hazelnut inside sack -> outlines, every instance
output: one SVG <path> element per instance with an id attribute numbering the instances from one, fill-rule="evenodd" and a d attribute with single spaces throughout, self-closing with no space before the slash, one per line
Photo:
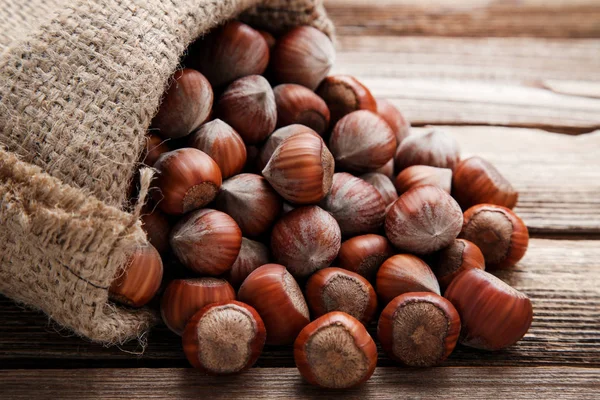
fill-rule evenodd
<path id="1" fill-rule="evenodd" d="M 298 25 L 311 25 L 330 35 L 332 28 L 320 1 L 199 0 L 146 1 L 122 0 L 94 0 L 73 3 L 36 0 L 25 3 L 15 0 L 4 0 L 0 9 L 0 138 L 0 223 L 4 228 L 0 234 L 0 293 L 44 312 L 57 323 L 88 339 L 106 344 L 114 344 L 141 337 L 158 319 L 147 308 L 129 309 L 108 301 L 110 285 L 130 255 L 147 241 L 139 217 L 140 204 L 129 204 L 129 189 L 132 184 L 142 190 L 137 202 L 143 203 L 146 188 L 151 178 L 148 172 L 137 176 L 140 157 L 146 146 L 145 134 L 159 106 L 163 92 L 173 83 L 169 79 L 179 67 L 183 54 L 190 43 L 219 24 L 237 17 L 253 25 L 282 31 Z"/>

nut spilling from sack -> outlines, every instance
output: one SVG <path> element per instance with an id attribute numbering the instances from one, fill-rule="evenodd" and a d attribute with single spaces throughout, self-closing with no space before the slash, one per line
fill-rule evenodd
<path id="1" fill-rule="evenodd" d="M 485 270 L 510 268 L 524 256 L 528 243 L 528 228 L 512 210 L 519 194 L 492 164 L 478 157 L 462 159 L 455 138 L 438 129 L 412 135 L 406 118 L 388 101 L 374 98 L 367 87 L 352 76 L 328 76 L 336 55 L 329 37 L 311 26 L 298 27 L 277 38 L 239 22 L 230 22 L 193 44 L 166 93 L 148 135 L 148 146 L 142 162 L 157 169 L 156 186 L 142 223 L 154 248 L 139 250 L 111 288 L 114 300 L 132 306 L 142 306 L 157 292 L 162 277 L 161 254 L 165 263 L 165 286 L 160 307 L 165 324 L 183 339 L 184 352 L 192 365 L 210 374 L 233 374 L 248 368 L 258 359 L 265 345 L 294 345 L 294 357 L 300 373 L 308 382 L 330 388 L 348 388 L 369 380 L 377 362 L 376 344 L 365 327 L 378 318 L 376 334 L 387 356 L 407 366 L 427 367 L 439 364 L 451 354 L 457 343 L 493 351 L 513 345 L 525 335 L 533 319 L 530 299 Z"/>

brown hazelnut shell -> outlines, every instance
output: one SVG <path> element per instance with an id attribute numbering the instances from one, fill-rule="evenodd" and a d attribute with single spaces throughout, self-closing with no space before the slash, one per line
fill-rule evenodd
<path id="1" fill-rule="evenodd" d="M 146 304 L 154 297 L 160 286 L 163 274 L 163 264 L 159 253 L 152 245 L 147 244 L 137 248 L 129 258 L 123 267 L 118 269 L 114 279 L 109 288 L 109 297 L 116 302 L 133 307 L 141 307 Z"/>
<path id="2" fill-rule="evenodd" d="M 398 193 L 402 194 L 415 187 L 429 185 L 435 186 L 451 194 L 452 174 L 452 170 L 448 168 L 441 168 L 424 165 L 414 165 L 404 169 L 396 176 L 394 184 Z"/>
<path id="3" fill-rule="evenodd" d="M 248 25 L 237 21 L 230 21 L 197 41 L 190 48 L 189 55 L 184 63 L 189 66 L 198 70 L 204 74 L 215 88 L 220 87 L 242 77 L 253 75 L 259 75 L 266 71 L 269 61 L 269 48 L 267 42 L 262 34 Z"/>
<path id="4" fill-rule="evenodd" d="M 277 118 L 277 112 L 274 94 L 268 81 L 260 75 L 251 75 L 236 80 L 227 87 L 219 99 L 216 108 L 216 115 L 230 125 L 242 138 L 246 144 L 256 144 L 261 142 L 269 136 L 275 129 Z"/>
<path id="5" fill-rule="evenodd" d="M 219 167 L 223 180 L 240 172 L 244 166 L 247 158 L 246 147 L 242 139 L 234 129 L 220 119 L 216 119 L 204 124 L 197 130 L 192 133 L 188 142 L 189 147 L 197 148 L 211 157 Z"/>
<path id="6" fill-rule="evenodd" d="M 381 301 L 381 305 L 386 305 L 394 298 L 402 294 L 410 292 L 430 292 L 440 295 L 440 287 L 434 274 L 426 263 L 416 256 L 408 254 L 399 254 L 391 257 L 382 264 L 377 273 L 376 280 L 376 291 Z"/>
<path id="7" fill-rule="evenodd" d="M 395 168 L 397 172 L 401 171 L 406 168 L 413 165 L 425 165 L 442 168 L 448 168 L 453 170 L 458 164 L 460 160 L 460 152 L 458 144 L 454 138 L 444 131 L 437 129 L 433 129 L 424 133 L 410 135 L 403 140 L 398 147 L 395 156 Z"/>
<path id="8" fill-rule="evenodd" d="M 330 111 L 331 119 L 331 126 L 335 126 L 338 121 L 346 115 L 352 112 L 360 110 L 366 110 L 377 113 L 377 104 L 369 89 L 355 78 L 348 75 L 335 75 L 329 76 L 323 81 L 316 92 L 326 103 Z"/>
<path id="9" fill-rule="evenodd" d="M 524 222 L 513 212 L 508 208 L 491 204 L 481 204 L 469 208 L 464 214 L 464 223 L 459 237 L 473 242 L 481 251 L 485 259 L 486 268 L 492 270 L 510 268 L 524 256 L 528 247 L 529 237 L 528 230 Z"/>
<path id="10" fill-rule="evenodd" d="M 321 138 L 311 133 L 300 133 L 287 138 L 277 147 L 262 173 L 277 192 L 286 200 L 295 204 L 316 204 L 328 194 L 332 185 L 334 169 L 334 159 Z"/>
<path id="11" fill-rule="evenodd" d="M 357 319 L 343 312 L 331 312 L 317 319 L 306 326 L 300 333 L 294 344 L 294 359 L 301 375 L 311 384 L 334 389 L 341 389 L 353 387 L 365 382 L 371 377 L 375 369 L 377 361 L 377 349 L 373 340 L 363 325 Z"/>
<path id="12" fill-rule="evenodd" d="M 312 129 L 306 126 L 299 124 L 292 124 L 278 129 L 270 135 L 264 143 L 260 150 L 260 153 L 257 162 L 257 168 L 261 171 L 265 168 L 275 151 L 283 141 L 292 136 L 302 133 L 309 133 L 318 136 L 318 134 Z"/>
<path id="13" fill-rule="evenodd" d="M 161 136 L 165 138 L 180 138 L 185 136 L 197 128 L 209 118 L 211 112 L 213 101 L 213 93 L 212 88 L 208 80 L 200 72 L 187 68 L 185 69 L 176 71 L 170 86 L 164 94 L 158 112 L 152 120 L 152 127 Z"/>
<path id="14" fill-rule="evenodd" d="M 347 173 L 335 173 L 333 177 L 333 182 L 330 193 L 321 201 L 320 205 L 336 219 L 344 236 L 351 236 L 360 234 L 377 232 L 384 223 L 386 205 L 381 195 L 374 186 L 359 178 Z"/>
<path id="15" fill-rule="evenodd" d="M 364 180 L 375 187 L 382 197 L 387 207 L 389 205 L 398 199 L 398 194 L 394 185 L 390 178 L 381 173 L 374 172 L 361 175 L 360 178 Z"/>
<path id="16" fill-rule="evenodd" d="M 245 236 L 255 237 L 268 231 L 282 211 L 282 206 L 283 200 L 278 194 L 269 184 L 264 177 L 254 174 L 239 174 L 224 181 L 215 203 L 215 207 L 231 216 L 236 222 Z"/>
<path id="17" fill-rule="evenodd" d="M 371 284 L 362 276 L 353 272 L 339 268 L 334 267 L 330 267 L 318 271 L 311 275 L 306 285 L 306 299 L 313 318 L 317 318 L 332 311 L 342 311 L 354 317 L 366 325 L 370 322 L 377 309 L 377 296 Z"/>
<path id="18" fill-rule="evenodd" d="M 248 304 L 255 308 L 263 320 L 267 333 L 266 344 L 277 345 L 291 344 L 302 329 L 310 322 L 308 306 L 298 284 L 284 266 L 276 264 L 266 264 L 253 271 L 243 282 L 238 292 L 239 300 Z"/>
<path id="19" fill-rule="evenodd" d="M 415 293 L 406 293 L 396 297 L 382 310 L 377 329 L 378 337 L 384 350 L 389 357 L 406 365 L 414 367 L 429 367 L 440 364 L 452 353 L 458 340 L 461 326 L 459 314 L 451 302 L 435 293 L 425 292 L 417 292 Z"/>
<path id="20" fill-rule="evenodd" d="M 328 127 L 330 118 L 330 112 L 325 102 L 311 90 L 303 86 L 294 84 L 281 84 L 273 88 L 277 109 L 277 126 L 282 127 L 294 124 L 300 124 L 308 127 L 314 130 L 317 134 L 322 135 L 325 133 Z"/>
<path id="21" fill-rule="evenodd" d="M 261 266 L 269 263 L 270 254 L 268 248 L 263 243 L 245 238 L 243 237 L 240 251 L 236 260 L 225 276 L 234 288 L 238 288 L 250 273 Z"/>
<path id="22" fill-rule="evenodd" d="M 385 228 L 387 237 L 394 246 L 405 251 L 417 254 L 428 254 L 434 252 L 450 245 L 458 235 L 462 227 L 462 213 L 460 207 L 448 193 L 434 186 L 418 186 L 403 194 L 388 209 L 385 221 Z"/>
<path id="23" fill-rule="evenodd" d="M 394 155 L 396 148 L 396 138 L 388 124 L 377 114 L 367 110 L 358 110 L 350 113 L 341 118 L 336 124 L 329 140 L 329 147 L 338 167 L 347 170 L 361 172 L 368 172 L 384 166 Z"/>
<path id="24" fill-rule="evenodd" d="M 394 172 L 394 158 L 392 157 L 385 165 L 373 171 L 373 172 L 380 173 L 386 176 L 392 180 L 393 181 L 395 177 Z"/>
<path id="25" fill-rule="evenodd" d="M 169 236 L 171 228 L 171 223 L 167 216 L 158 209 L 155 209 L 150 212 L 143 213 L 140 218 L 142 222 L 142 228 L 146 233 L 148 240 L 156 249 L 161 254 L 166 253 L 169 249 Z"/>
<path id="26" fill-rule="evenodd" d="M 169 329 L 178 335 L 182 334 L 188 322 L 192 316 L 208 304 L 234 300 L 235 298 L 235 292 L 232 286 L 228 282 L 223 279 L 215 278 L 196 278 L 192 279 L 179 279 L 171 281 L 167 286 L 161 298 L 161 312 L 162 320 Z"/>
<path id="27" fill-rule="evenodd" d="M 451 245 L 441 250 L 436 256 L 436 261 L 433 269 L 442 290 L 445 290 L 454 278 L 464 271 L 474 268 L 485 270 L 485 262 L 484 257 L 480 249 L 473 243 L 464 239 L 456 239 Z"/>
<path id="28" fill-rule="evenodd" d="M 171 150 L 164 139 L 158 135 L 149 132 L 146 136 L 146 147 L 143 155 L 142 162 L 146 165 L 152 167 L 161 155 L 170 151 Z"/>
<path id="29" fill-rule="evenodd" d="M 512 186 L 508 180 L 489 162 L 479 157 L 471 157 L 460 162 L 455 169 L 452 181 L 452 194 L 464 210 L 475 205 L 484 203 L 500 205 L 510 209 L 514 208 L 518 200 L 518 193 Z"/>
<path id="30" fill-rule="evenodd" d="M 382 263 L 396 252 L 386 237 L 380 235 L 370 234 L 364 235 L 356 236 L 345 241 L 341 245 L 338 255 L 337 264 L 339 267 L 359 274 L 371 281 L 373 281 L 378 270 Z"/>
<path id="31" fill-rule="evenodd" d="M 240 250 L 242 241 L 242 232 L 234 220 L 228 215 L 220 211 L 209 209 L 202 209 L 191 213 L 179 221 L 171 231 L 170 242 L 172 250 L 182 264 L 199 274 L 216 276 L 227 272 L 236 260 Z"/>
<path id="32" fill-rule="evenodd" d="M 275 80 L 279 83 L 296 83 L 314 91 L 329 72 L 335 61 L 335 50 L 331 41 L 324 33 L 313 27 L 307 26 L 301 26 L 293 29 L 278 39 L 272 53 L 271 65 Z"/>
<path id="33" fill-rule="evenodd" d="M 330 266 L 338 254 L 341 244 L 341 233 L 338 223 L 329 213 L 316 206 L 306 206 L 297 208 L 282 216 L 280 220 L 275 224 L 271 234 L 271 249 L 274 259 L 285 266 L 293 276 L 299 278 L 306 277 L 318 270 Z"/>
<path id="34" fill-rule="evenodd" d="M 377 112 L 388 124 L 395 134 L 398 147 L 400 144 L 410 133 L 411 124 L 399 110 L 387 99 L 377 99 Z"/>
<path id="35" fill-rule="evenodd" d="M 208 305 L 194 315 L 188 323 L 182 336 L 184 352 L 190 364 L 206 373 L 213 375 L 225 375 L 239 373 L 251 367 L 257 360 L 262 352 L 266 337 L 266 331 L 262 319 L 253 307 L 237 301 L 231 301 Z"/>
<path id="36" fill-rule="evenodd" d="M 460 316 L 462 325 L 460 343 L 472 347 L 488 350 L 498 350 L 511 346 L 520 340 L 527 332 L 532 322 L 533 316 L 533 310 L 531 301 L 525 294 L 513 288 L 494 276 L 482 270 L 475 268 L 464 272 L 454 279 L 446 291 L 445 296 L 456 308 Z"/>
<path id="37" fill-rule="evenodd" d="M 219 167 L 212 158 L 200 150 L 193 148 L 181 148 L 161 155 L 154 166 L 158 170 L 157 185 L 162 195 L 162 199 L 158 203 L 159 208 L 168 214 L 180 215 L 205 206 L 215 198 L 222 183 L 222 177 Z"/>

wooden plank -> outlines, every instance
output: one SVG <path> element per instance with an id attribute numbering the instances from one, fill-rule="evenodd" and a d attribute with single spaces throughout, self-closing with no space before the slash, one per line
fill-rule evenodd
<path id="1" fill-rule="evenodd" d="M 552 398 L 571 399 L 597 399 L 599 387 L 600 369 L 591 368 L 544 367 L 540 368 L 440 368 L 422 369 L 378 368 L 368 382 L 356 388 L 345 390 L 328 390 L 309 385 L 303 381 L 296 369 L 253 369 L 239 376 L 219 377 L 205 376 L 192 369 L 121 369 L 0 371 L 0 397 L 15 399 L 94 399 L 98 398 L 127 399 L 156 399 L 160 398 L 187 399 L 197 399 L 207 395 L 216 399 L 244 398 L 250 399 L 342 397 L 348 399 L 430 398 L 443 399 L 467 398 L 474 399 L 548 399 Z"/>
<path id="2" fill-rule="evenodd" d="M 500 273 L 500 277 L 529 295 L 534 303 L 534 318 L 532 327 L 524 339 L 512 348 L 497 352 L 485 352 L 460 346 L 443 365 L 448 366 L 530 366 L 547 365 L 600 366 L 600 246 L 598 241 L 579 241 L 532 239 L 526 257 L 513 270 Z M 138 354 L 143 350 L 133 342 L 120 348 L 108 348 L 69 336 L 65 330 L 57 333 L 56 327 L 47 323 L 47 318 L 37 312 L 29 311 L 15 305 L 5 298 L 0 298 L 0 368 L 87 368 L 100 366 L 111 367 L 182 367 L 187 365 L 181 347 L 179 338 L 162 327 L 153 330 L 148 337 L 148 347 L 143 355 Z M 257 363 L 257 367 L 294 367 L 291 347 L 268 347 Z M 380 352 L 379 366 L 391 366 L 395 364 Z M 376 331 L 374 323 L 369 329 L 373 336 Z"/>
<path id="3" fill-rule="evenodd" d="M 369 77 L 413 78 L 439 78 L 467 80 L 482 80 L 509 83 L 528 83 L 548 80 L 600 82 L 600 39 L 557 39 L 535 38 L 479 38 L 388 36 L 343 36 L 337 38 L 336 45 L 338 49 L 335 68 L 344 73 Z"/>
<path id="4" fill-rule="evenodd" d="M 594 0 L 530 0 L 508 1 L 472 0 L 381 0 L 377 1 L 363 0 L 325 0 L 325 4 L 339 35 L 379 35 L 383 34 L 461 36 L 525 36 L 548 37 L 600 37 L 600 3 Z"/>
<path id="5" fill-rule="evenodd" d="M 474 155 L 482 156 L 494 164 L 512 183 L 520 193 L 519 201 L 515 211 L 522 217 L 533 234 L 550 233 L 573 234 L 577 233 L 600 234 L 600 131 L 578 136 L 563 135 L 539 130 L 482 126 L 463 127 L 449 126 L 440 126 L 458 140 L 464 158 Z M 413 132 L 422 132 L 429 128 L 414 128 Z"/>
<path id="6" fill-rule="evenodd" d="M 398 37 L 347 37 L 340 39 L 338 56 L 333 73 L 354 75 L 369 87 L 375 96 L 390 98 L 406 115 L 414 125 L 433 124 L 497 125 L 540 128 L 564 132 L 581 133 L 600 128 L 600 40 L 557 40 L 514 38 L 478 39 Z"/>

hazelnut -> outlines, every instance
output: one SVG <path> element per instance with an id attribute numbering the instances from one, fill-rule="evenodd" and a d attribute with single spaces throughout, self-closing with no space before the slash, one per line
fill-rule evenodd
<path id="1" fill-rule="evenodd" d="M 146 165 L 152 167 L 161 155 L 165 153 L 171 151 L 167 144 L 165 140 L 156 134 L 148 133 L 146 137 L 146 145 L 142 161 Z"/>
<path id="2" fill-rule="evenodd" d="M 419 258 L 413 255 L 407 254 L 399 254 L 391 257 L 382 264 L 377 273 L 376 280 L 376 291 L 380 299 L 382 304 L 387 304 L 396 297 L 402 294 L 412 292 L 431 292 L 439 295 L 441 290 L 434 274 L 427 264 Z"/>
<path id="3" fill-rule="evenodd" d="M 167 216 L 157 209 L 150 212 L 146 213 L 141 216 L 142 226 L 143 229 L 146 233 L 148 240 L 156 249 L 161 254 L 166 253 L 169 249 L 169 235 L 171 227 L 171 224 Z"/>
<path id="4" fill-rule="evenodd" d="M 257 164 L 258 168 L 262 171 L 266 167 L 274 152 L 285 139 L 300 133 L 309 133 L 318 136 L 314 130 L 303 125 L 297 124 L 293 124 L 278 129 L 269 136 L 261 148 Z"/>
<path id="5" fill-rule="evenodd" d="M 190 54 L 186 60 L 186 64 L 202 72 L 214 87 L 219 87 L 240 78 L 251 75 L 260 75 L 265 71 L 269 62 L 269 49 L 268 44 L 263 35 L 258 31 L 245 24 L 235 21 L 231 21 L 215 30 L 205 37 L 195 42 L 190 48 Z"/>
<path id="6" fill-rule="evenodd" d="M 360 178 L 364 180 L 374 186 L 381 195 L 386 205 L 387 206 L 394 202 L 398 198 L 398 194 L 394 185 L 390 178 L 383 174 L 374 172 L 372 173 L 368 173 L 360 176 Z"/>
<path id="7" fill-rule="evenodd" d="M 198 278 L 194 279 L 179 279 L 171 281 L 166 288 L 161 299 L 161 312 L 162 320 L 169 329 L 178 335 L 182 335 L 187 324 L 194 314 L 209 304 L 227 301 L 235 300 L 235 292 L 232 286 L 228 282 L 223 279 L 213 278 Z"/>
<path id="8" fill-rule="evenodd" d="M 264 77 L 257 75 L 251 75 L 237 80 L 229 85 L 219 99 L 216 107 L 218 116 L 234 128 L 247 144 L 255 144 L 261 142 L 269 136 L 275 128 L 277 119 L 277 112 L 274 94 L 268 82 Z"/>
<path id="9" fill-rule="evenodd" d="M 454 170 L 460 160 L 460 153 L 458 145 L 455 139 L 444 131 L 437 129 L 433 129 L 425 133 L 410 135 L 401 142 L 397 149 L 395 156 L 395 167 L 396 171 L 401 171 L 406 168 L 413 165 L 425 165 L 443 168 L 448 168 Z"/>
<path id="10" fill-rule="evenodd" d="M 409 190 L 400 196 L 388 209 L 385 221 L 385 228 L 387 236 L 393 245 L 400 249 L 417 254 L 426 254 L 434 252 L 450 245 L 459 234 L 462 226 L 462 213 L 460 207 L 450 195 L 441 189 L 433 186 L 420 186 Z"/>
<path id="11" fill-rule="evenodd" d="M 353 272 L 339 268 L 331 267 L 316 271 L 308 280 L 306 286 L 306 298 L 312 315 L 316 318 L 333 311 L 342 311 L 354 317 L 366 325 L 370 322 L 377 308 L 377 296 L 371 284 L 362 276 Z"/>
<path id="12" fill-rule="evenodd" d="M 262 173 L 272 186 L 283 198 L 292 203 L 299 204 L 315 204 L 324 198 L 330 191 L 332 184 L 334 169 L 334 160 L 322 139 L 314 134 L 310 133 L 300 133 L 287 138 L 277 147 Z"/>
<path id="13" fill-rule="evenodd" d="M 227 124 L 220 119 L 216 119 L 203 125 L 191 135 L 188 143 L 189 147 L 197 148 L 211 157 L 218 165 L 224 179 L 237 174 L 242 170 L 246 162 L 246 147 L 241 137 Z"/>
<path id="14" fill-rule="evenodd" d="M 172 230 L 170 237 L 170 244 L 175 255 L 188 268 L 200 274 L 207 275 L 219 275 L 228 271 L 236 260 L 241 247 L 242 233 L 235 221 L 228 215 L 222 212 L 210 209 L 201 209 L 190 214 L 178 222 Z"/>
<path id="15" fill-rule="evenodd" d="M 273 228 L 271 236 L 271 250 L 276 261 L 286 266 L 292 275 L 298 278 L 307 277 L 315 271 L 329 266 L 336 257 L 341 245 L 341 232 L 338 224 L 330 214 L 317 206 L 308 206 L 298 208 L 282 216 Z"/>
<path id="16" fill-rule="evenodd" d="M 269 263 L 269 250 L 264 244 L 243 237 L 240 251 L 236 260 L 229 271 L 226 273 L 226 277 L 233 287 L 238 288 L 250 273 L 261 266 Z"/>
<path id="17" fill-rule="evenodd" d="M 330 192 L 320 204 L 323 208 L 331 214 L 339 224 L 342 234 L 346 236 L 351 236 L 359 234 L 375 232 L 382 226 L 385 218 L 385 210 L 386 206 L 382 197 L 375 187 L 363 180 L 346 173 L 336 173 L 333 177 L 333 184 Z"/>
<path id="18" fill-rule="evenodd" d="M 208 119 L 213 105 L 213 92 L 210 83 L 200 72 L 187 68 L 175 72 L 171 85 L 164 95 L 158 112 L 152 121 L 152 126 L 163 138 L 179 138 L 187 135 L 198 127 Z"/>
<path id="19" fill-rule="evenodd" d="M 236 222 L 244 235 L 254 237 L 262 234 L 269 230 L 282 210 L 282 199 L 262 176 L 254 174 L 239 174 L 223 182 L 221 190 L 216 199 L 216 208 L 230 215 Z"/>
<path id="20" fill-rule="evenodd" d="M 427 185 L 433 185 L 449 193 L 451 192 L 452 174 L 452 170 L 448 168 L 441 168 L 422 165 L 413 165 L 402 170 L 397 176 L 394 183 L 398 193 L 401 194 L 415 187 Z"/>
<path id="21" fill-rule="evenodd" d="M 133 307 L 140 307 L 146 304 L 154 297 L 160 286 L 163 274 L 163 264 L 159 253 L 152 245 L 147 244 L 137 248 L 121 268 L 117 271 L 113 281 L 109 288 L 109 297 L 116 302 Z"/>
<path id="22" fill-rule="evenodd" d="M 381 264 L 395 253 L 393 248 L 387 239 L 383 236 L 372 234 L 365 234 L 367 235 L 356 236 L 343 242 L 338 255 L 338 267 L 355 272 L 370 280 L 373 280 Z"/>
<path id="23" fill-rule="evenodd" d="M 393 299 L 385 308 L 381 314 L 378 325 L 377 332 L 382 347 L 389 357 L 406 365 L 414 367 L 429 367 L 440 364 L 451 354 L 455 347 L 459 336 L 461 325 L 458 312 L 450 302 L 437 294 L 425 292 L 405 293 Z"/>
<path id="24" fill-rule="evenodd" d="M 461 239 L 456 239 L 451 245 L 441 250 L 437 255 L 435 265 L 433 269 L 442 290 L 446 289 L 453 279 L 465 270 L 476 268 L 484 270 L 485 266 L 484 256 L 478 247 L 473 243 L 467 240 Z"/>
<path id="25" fill-rule="evenodd" d="M 410 123 L 403 115 L 389 100 L 383 99 L 377 99 L 377 112 L 388 124 L 396 136 L 396 141 L 398 146 L 407 137 L 409 136 L 411 125 Z"/>
<path id="26" fill-rule="evenodd" d="M 394 158 L 392 157 L 385 165 L 373 171 L 374 172 L 380 173 L 386 176 L 392 180 L 394 180 Z"/>
<path id="27" fill-rule="evenodd" d="M 377 362 L 377 349 L 373 340 L 363 325 L 357 319 L 343 312 L 331 312 L 317 319 L 306 326 L 300 333 L 294 344 L 294 359 L 301 375 L 311 384 L 327 388 L 340 389 L 354 387 L 368 380 L 374 372 Z"/>
<path id="28" fill-rule="evenodd" d="M 267 331 L 267 344 L 276 345 L 292 344 L 299 332 L 310 322 L 308 308 L 300 287 L 284 266 L 276 264 L 266 264 L 253 271 L 243 282 L 238 292 L 239 300 L 251 305 L 256 309 L 263 320 Z"/>
<path id="29" fill-rule="evenodd" d="M 469 208 L 464 214 L 464 223 L 459 237 L 474 243 L 481 251 L 485 260 L 486 267 L 491 270 L 509 268 L 518 262 L 524 255 L 528 246 L 529 236 L 527 227 L 521 219 L 509 209 L 504 207 L 490 204 L 481 204 Z"/>
<path id="30" fill-rule="evenodd" d="M 472 157 L 460 162 L 455 170 L 452 182 L 453 188 L 453 195 L 461 206 L 466 209 L 475 205 L 484 203 L 500 205 L 512 209 L 516 205 L 518 198 L 518 193 L 507 180 L 491 163 L 479 157 Z"/>
<path id="31" fill-rule="evenodd" d="M 331 41 L 326 35 L 314 27 L 306 26 L 300 26 L 292 30 L 278 39 L 272 53 L 272 68 L 276 81 L 280 83 L 295 83 L 306 87 L 311 90 L 315 90 L 328 73 L 335 61 L 335 50 Z"/>
<path id="32" fill-rule="evenodd" d="M 455 278 L 445 292 L 445 296 L 456 308 L 460 316 L 462 325 L 460 343 L 472 347 L 488 350 L 499 350 L 515 344 L 526 334 L 532 322 L 533 312 L 531 301 L 525 294 L 513 288 L 494 276 L 482 270 L 476 268 L 465 271 Z"/>
<path id="33" fill-rule="evenodd" d="M 265 40 L 270 51 L 274 47 L 276 43 L 276 40 L 272 34 L 266 31 L 262 30 L 258 30 L 258 31 Z"/>
<path id="34" fill-rule="evenodd" d="M 249 368 L 257 361 L 264 347 L 266 336 L 265 326 L 261 318 L 254 308 L 241 302 L 230 301 L 226 302 L 208 305 L 194 315 L 187 325 L 183 334 L 183 347 L 187 358 L 191 365 L 209 374 L 220 375 L 239 373 Z"/>
<path id="35" fill-rule="evenodd" d="M 326 103 L 329 108 L 331 117 L 331 126 L 335 126 L 338 121 L 346 115 L 352 112 L 360 110 L 366 110 L 377 113 L 377 104 L 369 89 L 352 76 L 344 75 L 328 76 L 321 84 L 316 92 Z"/>
<path id="36" fill-rule="evenodd" d="M 361 172 L 371 171 L 385 165 L 394 154 L 396 147 L 396 140 L 394 134 L 385 121 L 375 113 L 365 110 L 360 110 L 349 113 L 339 120 L 335 126 L 329 141 L 329 147 L 334 157 L 337 166 L 344 169 Z"/>
<path id="37" fill-rule="evenodd" d="M 154 166 L 158 171 L 157 185 L 161 192 L 163 197 L 158 204 L 161 210 L 169 214 L 183 214 L 204 206 L 211 202 L 216 196 L 222 182 L 221 172 L 217 164 L 211 157 L 199 150 L 192 148 L 183 148 L 162 154 Z"/>
<path id="38" fill-rule="evenodd" d="M 318 96 L 312 91 L 303 86 L 294 84 L 282 84 L 277 86 L 273 89 L 277 108 L 277 126 L 282 127 L 294 124 L 300 124 L 310 128 L 320 135 L 324 134 L 328 127 L 330 116 L 329 110 L 323 99 Z"/>

